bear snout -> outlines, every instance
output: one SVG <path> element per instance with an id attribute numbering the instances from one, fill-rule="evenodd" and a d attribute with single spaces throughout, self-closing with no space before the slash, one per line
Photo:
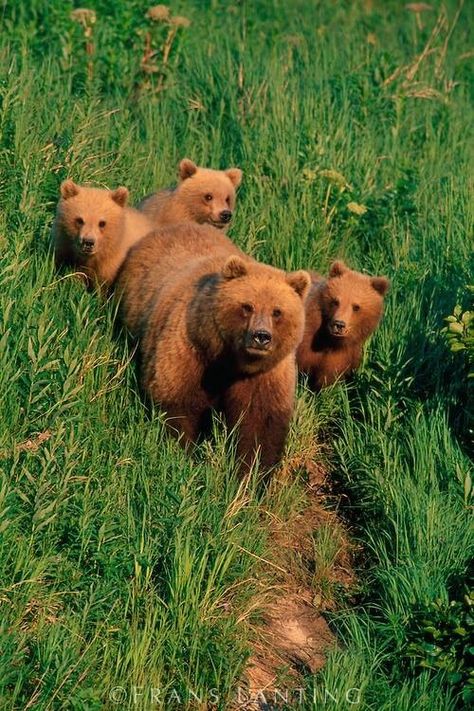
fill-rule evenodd
<path id="1" fill-rule="evenodd" d="M 332 321 L 330 325 L 330 329 L 331 335 L 340 337 L 346 335 L 347 331 L 346 321 L 336 319 Z"/>
<path id="2" fill-rule="evenodd" d="M 90 236 L 81 237 L 80 242 L 81 248 L 84 253 L 89 254 L 93 253 L 96 245 L 96 241 L 94 237 Z"/>
<path id="3" fill-rule="evenodd" d="M 248 332 L 247 337 L 246 347 L 261 350 L 267 350 L 271 347 L 272 335 L 268 330 L 262 329 L 256 329 Z"/>
<path id="4" fill-rule="evenodd" d="M 232 217 L 232 211 L 230 210 L 224 210 L 220 213 L 219 218 L 222 223 L 227 224 L 231 221 Z"/>

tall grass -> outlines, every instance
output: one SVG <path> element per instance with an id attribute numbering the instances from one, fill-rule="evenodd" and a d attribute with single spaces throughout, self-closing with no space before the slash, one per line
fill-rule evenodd
<path id="1" fill-rule="evenodd" d="M 131 352 L 113 330 L 113 308 L 87 293 L 73 277 L 54 273 L 49 235 L 59 183 L 65 176 L 110 187 L 126 183 L 136 201 L 155 187 L 173 183 L 178 160 L 184 156 L 215 167 L 242 166 L 244 176 L 232 238 L 255 256 L 285 268 L 325 269 L 334 257 L 343 257 L 355 268 L 389 275 L 393 283 L 383 324 L 371 343 L 363 368 L 353 384 L 335 386 L 321 397 L 305 398 L 289 440 L 293 452 L 324 424 L 333 476 L 348 502 L 344 512 L 362 549 L 359 605 L 333 618 L 340 644 L 320 674 L 307 677 L 306 707 L 381 709 L 453 709 L 461 703 L 443 673 L 416 672 L 402 655 L 413 612 L 431 600 L 448 597 L 452 577 L 464 573 L 474 547 L 465 483 L 472 464 L 462 447 L 457 412 L 465 396 L 439 331 L 472 267 L 472 194 L 469 187 L 472 146 L 470 86 L 469 4 L 436 3 L 418 19 L 399 2 L 284 2 L 278 0 L 236 4 L 183 0 L 171 8 L 193 22 L 176 35 L 162 84 L 141 70 L 147 7 L 137 0 L 90 1 L 95 13 L 92 59 L 85 51 L 83 28 L 69 17 L 75 3 L 33 0 L 2 4 L 0 111 L 0 393 L 0 464 L 3 472 L 0 493 L 0 706 L 14 709 L 152 707 L 151 689 L 191 707 L 190 690 L 209 699 L 214 689 L 218 708 L 228 709 L 250 652 L 248 619 L 255 596 L 261 593 L 258 559 L 272 554 L 263 509 L 282 518 L 302 500 L 298 481 L 261 493 L 253 481 L 243 488 L 235 478 L 225 436 L 216 423 L 216 438 L 191 460 L 164 433 L 161 413 L 147 413 L 138 393 Z M 349 211 L 349 201 L 369 208 L 362 216 Z"/>

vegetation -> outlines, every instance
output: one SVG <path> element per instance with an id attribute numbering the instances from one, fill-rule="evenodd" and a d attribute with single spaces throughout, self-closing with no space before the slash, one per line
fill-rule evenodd
<path id="1" fill-rule="evenodd" d="M 459 417 L 461 429 L 464 434 L 466 446 L 470 449 L 471 455 L 474 451 L 474 330 L 474 304 L 471 296 L 471 310 L 464 310 L 461 304 L 456 304 L 453 314 L 445 318 L 446 325 L 442 330 L 451 351 L 458 354 L 457 376 L 461 386 L 465 382 L 465 389 L 461 412 Z M 468 294 L 474 294 L 474 286 L 467 286 Z"/>
<path id="2" fill-rule="evenodd" d="M 152 689 L 159 689 L 169 708 L 200 707 L 190 690 L 222 709 L 230 709 L 250 652 L 259 602 L 274 581 L 260 563 L 276 560 L 270 527 L 306 510 L 307 458 L 324 451 L 339 506 L 357 549 L 358 599 L 330 614 L 339 643 L 318 674 L 306 669 L 301 708 L 449 711 L 461 707 L 470 659 L 446 612 L 453 597 L 452 580 L 465 581 L 474 546 L 472 519 L 472 457 L 459 411 L 466 399 L 466 379 L 452 376 L 459 367 L 440 330 L 460 288 L 472 280 L 472 198 L 468 188 L 472 162 L 472 49 L 469 43 L 470 4 L 452 0 L 427 6 L 378 0 L 224 2 L 220 0 L 177 0 L 162 20 L 140 0 L 88 0 L 86 15 L 78 3 L 56 0 L 3 3 L 0 43 L 0 393 L 0 707 L 14 709 L 153 708 Z M 234 477 L 231 435 L 215 420 L 215 436 L 190 458 L 166 435 L 161 413 L 147 411 L 139 394 L 132 353 L 114 327 L 114 308 L 88 293 L 73 276 L 54 272 L 49 236 L 60 181 L 67 176 L 103 186 L 129 185 L 136 201 L 156 187 L 173 183 L 178 160 L 185 156 L 214 167 L 241 166 L 245 175 L 231 237 L 254 256 L 284 268 L 309 267 L 324 271 L 336 256 L 358 269 L 390 276 L 393 282 L 383 323 L 369 346 L 364 366 L 351 384 L 339 384 L 314 398 L 301 386 L 284 468 L 267 490 Z M 337 593 L 324 572 L 337 553 L 329 526 L 314 532 L 314 601 Z M 441 633 L 443 653 L 457 664 L 419 664 L 424 622 Z M 460 606 L 451 612 L 464 630 Z"/>
<path id="3" fill-rule="evenodd" d="M 432 601 L 429 606 L 414 618 L 411 638 L 406 651 L 407 655 L 415 659 L 420 667 L 436 670 L 445 669 L 448 673 L 448 681 L 461 687 L 463 701 L 468 705 L 474 703 L 474 647 L 472 643 L 474 636 L 474 591 L 469 589 L 464 581 L 462 585 L 458 586 L 457 595 L 447 603 L 440 600 Z"/>

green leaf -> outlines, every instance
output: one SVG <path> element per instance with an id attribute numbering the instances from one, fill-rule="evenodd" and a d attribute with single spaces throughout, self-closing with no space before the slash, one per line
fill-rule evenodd
<path id="1" fill-rule="evenodd" d="M 466 472 L 464 480 L 464 501 L 467 503 L 471 495 L 472 491 L 472 480 L 469 472 Z"/>

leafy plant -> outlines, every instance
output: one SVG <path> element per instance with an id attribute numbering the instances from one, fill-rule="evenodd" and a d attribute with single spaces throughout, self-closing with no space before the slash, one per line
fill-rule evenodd
<path id="1" fill-rule="evenodd" d="M 460 353 L 464 355 L 464 364 L 463 368 L 466 373 L 467 383 L 466 402 L 464 410 L 464 417 L 470 445 L 474 443 L 474 408 L 472 395 L 474 394 L 474 300 L 470 310 L 464 310 L 462 305 L 458 303 L 455 307 L 452 315 L 445 318 L 447 324 L 441 331 L 445 337 L 450 350 L 454 353 Z M 474 293 L 474 285 L 469 285 L 465 288 L 472 296 Z M 457 377 L 464 377 L 462 370 Z"/>
<path id="2" fill-rule="evenodd" d="M 140 66 L 145 76 L 158 75 L 158 83 L 154 90 L 158 91 L 162 89 L 173 44 L 179 29 L 189 27 L 191 23 L 189 19 L 183 16 L 172 16 L 167 5 L 157 5 L 150 8 L 146 13 L 146 17 L 151 23 L 147 29 L 138 33 L 144 34 L 144 48 Z M 151 88 L 150 82 L 144 81 L 143 87 Z"/>
<path id="3" fill-rule="evenodd" d="M 445 335 L 451 351 L 456 352 L 465 351 L 468 368 L 468 373 L 467 377 L 470 379 L 474 378 L 474 310 L 467 310 L 463 311 L 463 307 L 458 303 L 454 309 L 453 314 L 445 318 L 448 325 L 441 330 Z M 470 285 L 465 288 L 472 294 L 474 294 L 474 285 Z"/>
<path id="4" fill-rule="evenodd" d="M 407 657 L 415 661 L 416 667 L 435 671 L 444 670 L 447 681 L 459 691 L 465 704 L 474 703 L 474 586 L 465 584 L 451 601 L 434 600 L 414 616 L 408 632 L 405 653 Z"/>

